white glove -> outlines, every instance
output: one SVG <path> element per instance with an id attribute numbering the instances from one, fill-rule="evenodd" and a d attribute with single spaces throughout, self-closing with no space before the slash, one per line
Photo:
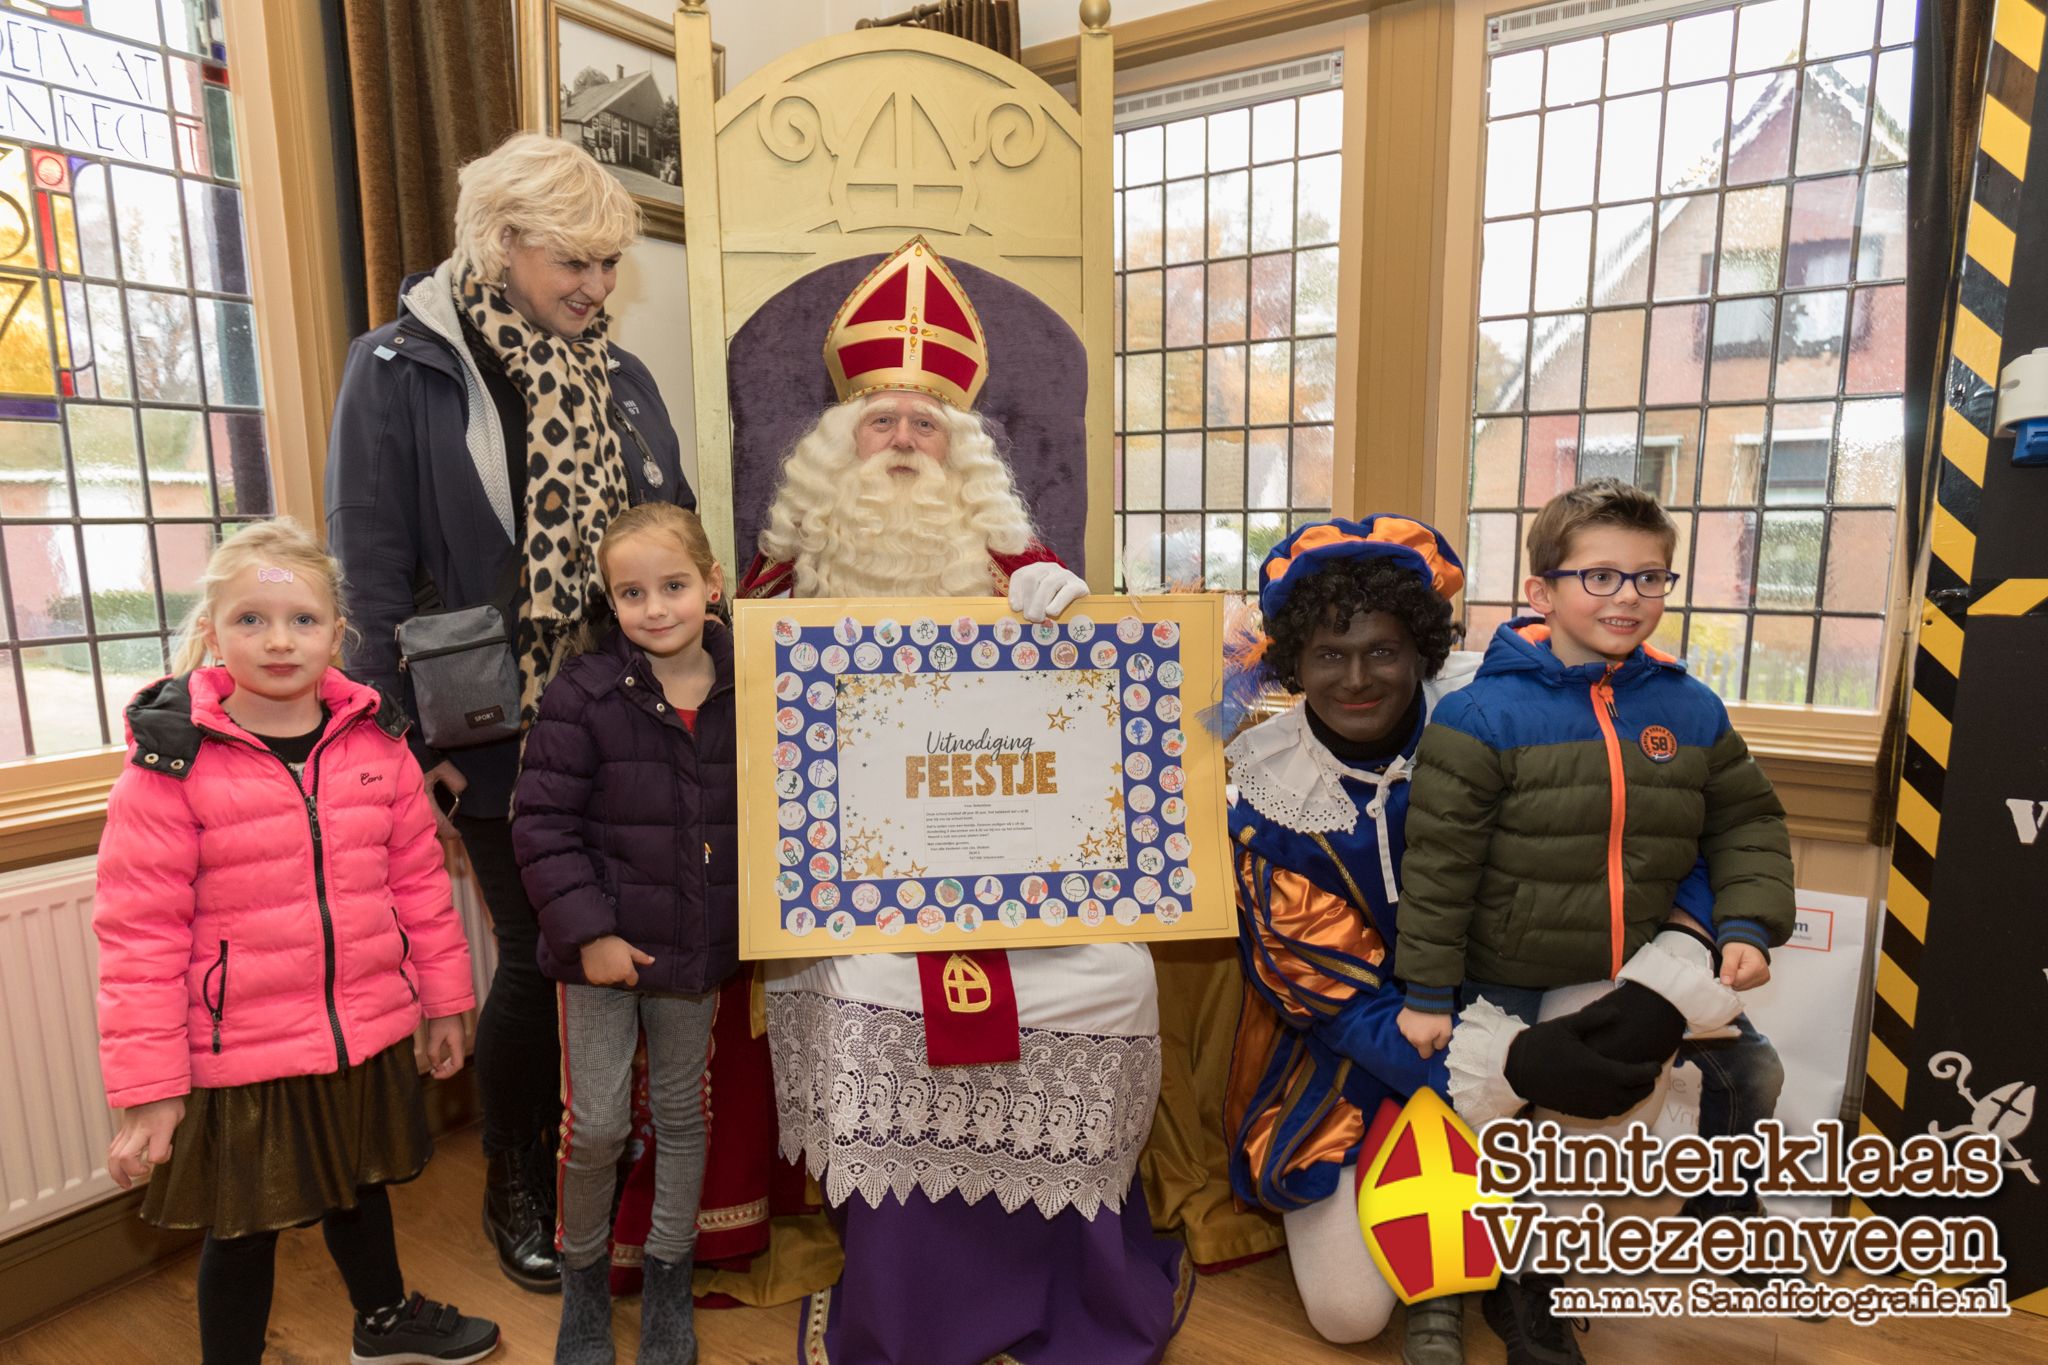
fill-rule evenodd
<path id="1" fill-rule="evenodd" d="M 1714 974 L 1711 951 L 1694 934 L 1674 929 L 1660 932 L 1646 945 L 1637 951 L 1617 975 L 1617 982 L 1635 981 L 1659 995 L 1685 1016 L 1689 1034 L 1709 1033 L 1729 1024 L 1742 1010 L 1741 998 Z"/>
<path id="2" fill-rule="evenodd" d="M 1085 580 L 1061 564 L 1046 561 L 1026 564 L 1010 575 L 1008 605 L 1028 622 L 1040 622 L 1057 617 L 1062 611 L 1089 591 Z"/>

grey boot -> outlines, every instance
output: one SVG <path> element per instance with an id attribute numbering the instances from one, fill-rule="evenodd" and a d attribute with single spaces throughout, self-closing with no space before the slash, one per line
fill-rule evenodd
<path id="1" fill-rule="evenodd" d="M 697 1358 L 692 1287 L 692 1262 L 670 1262 L 648 1255 L 643 1262 L 642 1317 L 637 1365 L 693 1365 Z"/>
<path id="2" fill-rule="evenodd" d="M 561 1273 L 562 1311 L 555 1352 L 555 1365 L 614 1365 L 615 1353 L 611 1329 L 610 1259 L 602 1257 L 580 1270 L 564 1264 Z"/>
<path id="3" fill-rule="evenodd" d="M 1462 1344 L 1463 1318 L 1466 1296 L 1458 1293 L 1420 1301 L 1407 1307 L 1402 1356 L 1403 1365 L 1463 1365 L 1464 1355 Z"/>

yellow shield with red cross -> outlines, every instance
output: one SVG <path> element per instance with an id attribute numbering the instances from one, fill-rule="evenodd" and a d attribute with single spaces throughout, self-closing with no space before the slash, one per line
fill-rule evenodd
<path id="1" fill-rule="evenodd" d="M 1424 1087 L 1409 1100 L 1358 1177 L 1358 1214 L 1368 1250 L 1384 1278 L 1404 1304 L 1449 1294 L 1491 1289 L 1498 1283 L 1501 1268 L 1485 1226 L 1472 1212 L 1480 1203 L 1505 1203 L 1506 1199 L 1481 1194 L 1478 1183 L 1478 1145 L 1470 1129 L 1435 1091 Z"/>

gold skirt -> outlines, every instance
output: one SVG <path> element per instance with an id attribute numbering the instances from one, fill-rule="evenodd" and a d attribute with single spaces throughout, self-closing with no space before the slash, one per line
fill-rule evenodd
<path id="1" fill-rule="evenodd" d="M 140 1213 L 143 1220 L 161 1228 L 210 1228 L 216 1237 L 229 1238 L 309 1224 L 330 1211 L 355 1207 L 358 1187 L 403 1182 L 419 1175 L 432 1151 L 410 1039 L 405 1039 L 366 1061 L 335 1073 L 293 1077 L 217 1089 L 196 1088 L 187 1098 L 185 1114 L 174 1134 L 170 1161 L 155 1170 Z"/>

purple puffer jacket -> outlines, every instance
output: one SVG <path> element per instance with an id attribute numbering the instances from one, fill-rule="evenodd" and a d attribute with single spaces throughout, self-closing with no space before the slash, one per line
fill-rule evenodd
<path id="1" fill-rule="evenodd" d="M 717 672 L 691 732 L 666 702 L 643 654 L 614 627 L 595 651 L 572 659 L 549 685 L 527 739 L 514 799 L 513 840 L 526 891 L 539 912 L 539 966 L 553 980 L 581 984 L 580 946 L 615 933 L 656 960 L 638 969 L 638 990 L 694 994 L 716 990 L 737 968 L 737 835 L 734 695 L 731 636 L 717 620 L 706 620 L 703 639 Z"/>

